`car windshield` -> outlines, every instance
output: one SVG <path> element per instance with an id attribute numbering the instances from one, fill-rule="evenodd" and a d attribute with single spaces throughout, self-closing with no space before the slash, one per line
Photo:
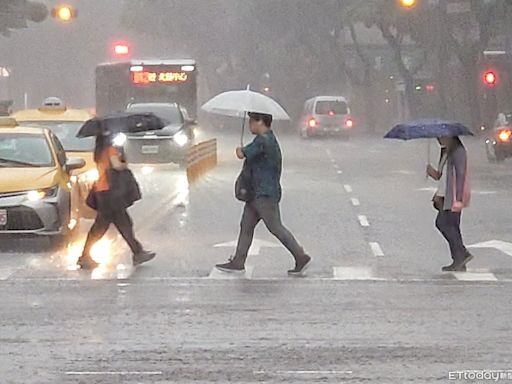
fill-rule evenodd
<path id="1" fill-rule="evenodd" d="M 61 121 L 42 121 L 38 122 L 23 122 L 23 126 L 37 127 L 46 128 L 50 130 L 58 137 L 66 151 L 71 152 L 75 151 L 78 152 L 86 152 L 93 151 L 95 143 L 93 137 L 85 138 L 77 138 L 76 136 L 79 130 L 84 123 L 85 122 Z"/>
<path id="2" fill-rule="evenodd" d="M 179 124 L 183 124 L 183 119 L 178 107 L 169 105 L 170 106 L 158 106 L 139 104 L 141 105 L 133 105 L 128 108 L 126 112 L 135 113 L 153 113 L 160 118 L 165 120 L 169 125 Z"/>
<path id="3" fill-rule="evenodd" d="M 316 114 L 323 115 L 332 114 L 339 115 L 343 115 L 348 114 L 348 107 L 346 101 L 336 100 L 330 100 L 326 101 L 318 101 L 316 105 Z"/>
<path id="4" fill-rule="evenodd" d="M 46 167 L 53 166 L 54 162 L 50 148 L 46 139 L 43 135 L 25 134 L 0 134 L 0 167 Z"/>

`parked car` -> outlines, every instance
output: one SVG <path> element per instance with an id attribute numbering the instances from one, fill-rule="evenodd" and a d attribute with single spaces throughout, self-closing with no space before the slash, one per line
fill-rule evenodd
<path id="1" fill-rule="evenodd" d="M 494 128 L 491 136 L 486 139 L 485 143 L 487 156 L 489 161 L 494 163 L 498 163 L 502 162 L 506 159 L 512 157 L 512 113 L 508 112 L 506 113 L 500 113 L 494 125 Z"/>

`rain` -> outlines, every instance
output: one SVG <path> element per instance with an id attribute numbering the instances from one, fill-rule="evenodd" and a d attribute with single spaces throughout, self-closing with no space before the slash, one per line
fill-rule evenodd
<path id="1" fill-rule="evenodd" d="M 384 383 L 494 382 L 512 380 L 509 327 L 512 243 L 510 211 L 512 139 L 512 2 L 508 0 L 73 0 L 0 0 L 0 383 Z"/>

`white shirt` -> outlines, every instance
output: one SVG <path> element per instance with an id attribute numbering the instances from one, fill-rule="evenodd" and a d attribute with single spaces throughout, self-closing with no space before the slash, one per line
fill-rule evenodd
<path id="1" fill-rule="evenodd" d="M 447 154 L 445 154 L 441 160 L 439 164 L 439 170 L 441 173 L 441 177 L 438 182 L 438 188 L 436 194 L 437 196 L 441 197 L 445 197 L 445 195 L 447 187 Z"/>

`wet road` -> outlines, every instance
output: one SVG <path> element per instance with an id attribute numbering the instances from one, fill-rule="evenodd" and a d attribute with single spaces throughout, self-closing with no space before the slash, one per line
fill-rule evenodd
<path id="1" fill-rule="evenodd" d="M 426 142 L 403 143 L 360 137 L 348 141 L 326 140 L 303 141 L 293 137 L 280 137 L 285 155 L 283 220 L 315 260 L 306 278 L 290 279 L 285 274 L 294 261 L 262 227 L 258 229 L 244 279 L 233 279 L 212 270 L 213 265 L 229 258 L 237 233 L 242 206 L 233 199 L 233 181 L 241 165 L 231 157 L 238 137 L 220 135 L 220 166 L 189 189 L 180 169 L 137 169 L 146 199 L 132 210 L 141 240 L 159 253 L 155 262 L 134 270 L 130 267 L 128 251 L 114 232 L 109 236 L 115 241 L 114 256 L 107 267 L 90 275 L 68 269 L 75 251 L 58 254 L 34 253 L 30 243 L 17 252 L 2 251 L 0 262 L 0 286 L 2 291 L 0 375 L 7 383 L 163 383 L 248 382 L 448 383 L 448 372 L 463 369 L 512 369 L 510 320 L 512 277 L 510 235 L 510 163 L 495 165 L 487 163 L 483 146 L 474 139 L 466 143 L 471 155 L 473 205 L 463 216 L 463 229 L 467 243 L 496 247 L 472 249 L 475 257 L 467 274 L 442 274 L 439 268 L 449 262 L 447 247 L 433 227 L 434 214 L 429 201 L 436 185 L 425 181 Z"/>

